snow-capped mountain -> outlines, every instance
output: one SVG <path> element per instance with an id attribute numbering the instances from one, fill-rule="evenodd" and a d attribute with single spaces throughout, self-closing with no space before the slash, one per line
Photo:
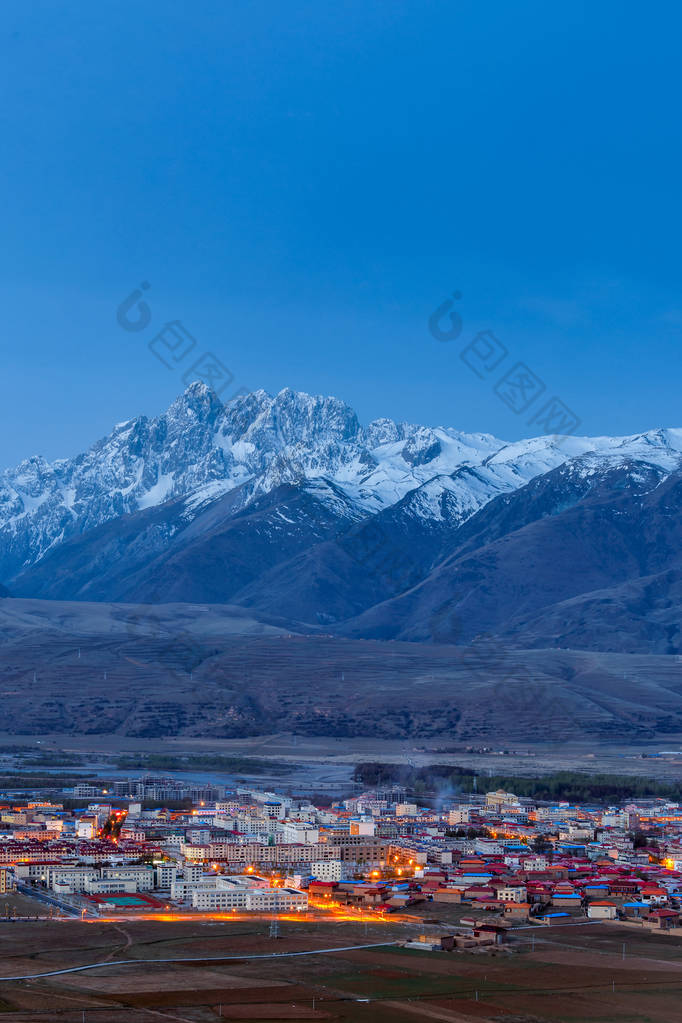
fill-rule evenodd
<path id="1" fill-rule="evenodd" d="M 284 484 L 306 489 L 331 513 L 335 508 L 346 529 L 349 522 L 369 521 L 393 508 L 428 529 L 452 530 L 497 496 L 512 491 L 569 460 L 591 452 L 610 461 L 636 458 L 671 472 L 682 455 L 682 430 L 658 430 L 626 438 L 569 438 L 543 437 L 508 443 L 487 434 L 467 434 L 448 427 L 428 427 L 379 419 L 362 428 L 352 408 L 334 397 L 314 397 L 286 389 L 273 397 L 260 390 L 225 405 L 204 384 L 194 383 L 158 418 L 142 416 L 117 425 L 111 433 L 76 458 L 48 463 L 37 455 L 0 475 L 0 579 L 12 589 L 12 581 L 64 542 L 124 516 L 172 504 L 174 520 L 166 529 L 172 535 L 217 501 L 234 517 Z"/>
<path id="2" fill-rule="evenodd" d="M 370 608 L 341 627 L 343 633 L 357 637 L 468 644 L 480 635 L 494 636 L 502 645 L 574 647 L 616 651 L 680 654 L 682 650 L 680 585 L 682 566 L 682 469 L 672 471 L 641 459 L 590 453 L 573 459 L 508 494 L 497 497 L 456 530 L 451 552 L 417 584 Z"/>

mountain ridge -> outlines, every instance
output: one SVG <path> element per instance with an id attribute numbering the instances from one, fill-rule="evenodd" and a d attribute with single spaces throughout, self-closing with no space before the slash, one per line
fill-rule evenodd
<path id="1" fill-rule="evenodd" d="M 670 579 L 672 603 L 677 600 L 675 543 L 667 543 L 660 563 L 638 547 L 638 537 L 648 535 L 647 513 L 664 529 L 667 514 L 676 520 L 680 491 L 670 483 L 671 507 L 665 511 L 645 495 L 677 478 L 682 460 L 682 429 L 658 429 L 625 437 L 539 437 L 510 443 L 491 436 L 379 419 L 363 427 L 353 409 L 339 399 L 283 390 L 273 397 L 259 390 L 224 405 L 204 384 L 194 383 L 159 416 L 127 419 L 80 456 L 51 464 L 32 458 L 0 476 L 0 579 L 12 595 L 24 598 L 140 603 L 233 604 L 313 629 L 329 629 L 354 638 L 394 638 L 422 642 L 471 642 L 477 635 L 501 633 L 509 644 L 556 646 L 561 634 L 554 608 L 569 600 L 574 615 L 582 594 L 585 609 L 606 605 L 589 593 L 613 590 L 613 602 L 632 600 L 640 577 L 657 576 L 657 589 L 640 590 L 643 613 L 658 616 L 651 641 L 658 651 L 667 627 L 660 589 Z M 542 536 L 542 551 L 571 549 L 573 560 L 551 574 L 534 548 Z M 575 621 L 570 635 L 610 646 L 618 635 Z M 630 527 L 621 563 L 603 553 L 617 546 L 616 518 Z M 456 629 L 444 638 L 438 605 L 456 605 Z M 599 517 L 591 511 L 597 492 L 605 494 Z M 584 535 L 570 538 L 570 522 L 580 522 Z M 597 551 L 605 566 L 601 574 L 593 569 Z M 639 629 L 639 644 L 645 649 L 647 629 Z M 455 573 L 457 586 L 443 582 Z"/>
<path id="2" fill-rule="evenodd" d="M 246 482 L 245 502 L 281 483 L 326 477 L 337 483 L 362 510 L 371 513 L 396 502 L 418 486 L 466 467 L 479 467 L 482 486 L 508 489 L 588 450 L 624 454 L 641 444 L 663 459 L 682 455 L 682 429 L 659 429 L 627 437 L 563 438 L 542 437 L 509 443 L 484 433 L 469 434 L 446 427 L 428 427 L 378 418 L 363 429 L 351 407 L 334 397 L 312 396 L 286 388 L 273 398 L 260 389 L 224 405 L 206 385 L 194 382 L 160 416 L 150 419 L 143 415 L 120 423 L 81 455 L 49 463 L 37 455 L 0 474 L 0 577 L 4 582 L 43 556 L 55 543 L 118 516 L 164 503 L 174 497 L 192 497 L 195 503 L 212 500 Z M 23 545 L 27 532 L 35 534 Z"/>

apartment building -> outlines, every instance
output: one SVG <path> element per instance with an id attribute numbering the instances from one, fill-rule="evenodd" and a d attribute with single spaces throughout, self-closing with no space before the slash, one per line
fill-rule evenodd
<path id="1" fill-rule="evenodd" d="M 311 862 L 311 874 L 318 880 L 328 882 L 338 882 L 345 876 L 344 863 L 340 860 L 324 860 Z"/>
<path id="2" fill-rule="evenodd" d="M 189 890 L 192 908 L 201 911 L 236 911 L 270 913 L 302 911 L 307 910 L 308 900 L 306 893 L 291 888 L 252 888 L 241 878 L 216 877 L 203 880 Z"/>

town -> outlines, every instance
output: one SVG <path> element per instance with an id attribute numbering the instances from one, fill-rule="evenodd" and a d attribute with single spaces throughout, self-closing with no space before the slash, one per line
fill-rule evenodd
<path id="1" fill-rule="evenodd" d="M 36 798 L 3 804 L 0 817 L 0 897 L 21 896 L 21 911 L 6 901 L 4 915 L 64 920 L 232 918 L 254 913 L 283 919 L 310 914 L 352 920 L 405 922 L 405 943 L 419 942 L 421 948 L 453 949 L 504 945 L 518 928 L 555 927 L 601 920 L 624 930 L 635 928 L 682 934 L 682 805 L 658 797 L 606 807 L 542 802 L 499 790 L 452 800 L 435 809 L 418 805 L 399 787 L 371 790 L 325 805 L 253 788 L 198 787 L 181 790 L 173 779 L 148 777 L 116 784 L 115 792 L 82 785 L 66 791 L 63 802 Z M 191 809 L 145 808 L 145 802 L 176 798 L 179 792 L 191 795 Z"/>

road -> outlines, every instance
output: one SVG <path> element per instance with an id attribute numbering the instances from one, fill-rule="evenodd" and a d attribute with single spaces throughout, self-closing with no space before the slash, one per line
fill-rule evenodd
<path id="1" fill-rule="evenodd" d="M 19 893 L 43 903 L 55 907 L 59 909 L 70 917 L 81 918 L 81 911 L 73 906 L 61 900 L 52 894 L 33 888 L 32 886 L 17 882 L 16 888 Z"/>
<path id="2" fill-rule="evenodd" d="M 104 967 L 115 967 L 132 965 L 157 964 L 177 964 L 197 962 L 215 962 L 257 960 L 265 960 L 337 953 L 372 948 L 384 948 L 398 945 L 396 941 L 349 946 L 280 953 L 275 953 L 221 956 L 216 957 L 206 956 L 197 957 L 165 958 L 150 960 L 138 959 L 112 960 L 35 974 L 18 976 L 0 977 L 0 982 L 21 981 L 44 978 L 86 971 Z"/>

